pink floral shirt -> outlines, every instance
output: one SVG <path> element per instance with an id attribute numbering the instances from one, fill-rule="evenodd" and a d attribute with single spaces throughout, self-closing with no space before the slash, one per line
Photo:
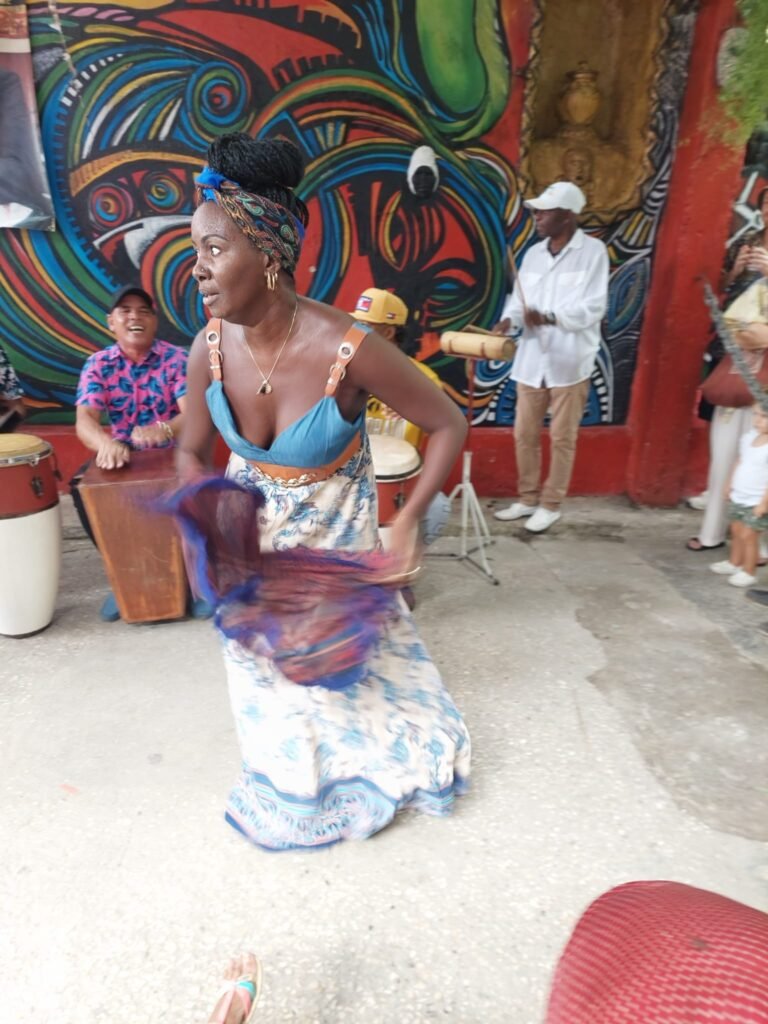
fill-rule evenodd
<path id="1" fill-rule="evenodd" d="M 169 421 L 180 413 L 178 399 L 185 395 L 187 352 L 182 348 L 157 339 L 144 359 L 139 364 L 127 358 L 116 343 L 88 358 L 81 372 L 77 392 L 76 405 L 107 412 L 113 438 L 128 444 L 132 430 L 137 426 L 146 426 L 158 421 Z"/>

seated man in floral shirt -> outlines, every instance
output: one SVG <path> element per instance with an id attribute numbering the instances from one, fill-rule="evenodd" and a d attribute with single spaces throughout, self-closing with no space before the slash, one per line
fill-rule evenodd
<path id="1" fill-rule="evenodd" d="M 131 450 L 171 446 L 180 432 L 185 406 L 187 352 L 183 349 L 156 338 L 157 318 L 152 297 L 140 287 L 129 285 L 119 290 L 113 298 L 107 321 L 116 343 L 88 357 L 81 372 L 76 399 L 76 432 L 81 442 L 95 454 L 96 465 L 107 470 L 121 467 L 130 462 Z M 93 536 L 79 491 L 79 484 L 89 462 L 77 471 L 70 484 L 73 500 L 84 528 L 93 541 Z M 102 610 L 102 617 L 111 621 L 119 617 L 114 599 L 110 594 Z"/>

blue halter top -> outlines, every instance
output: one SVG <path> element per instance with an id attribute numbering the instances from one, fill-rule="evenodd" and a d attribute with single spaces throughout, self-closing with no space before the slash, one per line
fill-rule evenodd
<path id="1" fill-rule="evenodd" d="M 206 400 L 212 420 L 230 450 L 246 460 L 278 466 L 298 467 L 312 469 L 327 465 L 339 457 L 350 444 L 355 434 L 365 430 L 365 407 L 352 422 L 344 419 L 337 404 L 335 394 L 326 394 L 299 418 L 277 434 L 268 448 L 261 448 L 241 436 L 237 429 L 229 402 L 224 391 L 222 380 L 213 379 L 206 390 Z M 370 329 L 366 324 L 356 324 L 367 333 Z"/>

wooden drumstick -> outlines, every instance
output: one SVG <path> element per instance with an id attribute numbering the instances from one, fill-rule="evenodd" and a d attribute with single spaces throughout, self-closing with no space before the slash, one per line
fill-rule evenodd
<path id="1" fill-rule="evenodd" d="M 508 245 L 507 250 L 508 259 L 513 279 L 513 292 L 515 285 L 518 287 L 524 315 L 527 315 L 528 309 L 524 293 L 512 250 Z"/>
<path id="2" fill-rule="evenodd" d="M 473 324 L 470 324 L 460 329 L 462 332 L 473 333 L 491 336 L 498 336 L 492 331 Z"/>

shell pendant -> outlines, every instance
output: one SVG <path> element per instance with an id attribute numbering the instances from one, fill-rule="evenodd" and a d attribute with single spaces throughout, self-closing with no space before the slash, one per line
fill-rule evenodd
<path id="1" fill-rule="evenodd" d="M 257 394 L 270 394 L 273 389 L 269 381 L 264 379 L 261 385 L 258 390 Z"/>

